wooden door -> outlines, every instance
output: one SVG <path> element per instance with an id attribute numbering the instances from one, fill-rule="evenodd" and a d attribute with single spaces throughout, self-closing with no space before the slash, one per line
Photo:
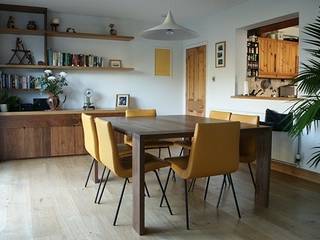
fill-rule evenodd
<path id="1" fill-rule="evenodd" d="M 277 55 L 278 49 L 277 40 L 270 39 L 266 38 L 259 38 L 259 76 L 262 77 L 276 77 L 277 73 Z"/>
<path id="2" fill-rule="evenodd" d="M 284 41 L 278 41 L 277 68 L 277 77 L 282 78 L 280 77 L 287 78 L 295 77 L 298 73 L 298 64 L 299 60 L 298 55 L 298 43 L 294 42 Z"/>
<path id="3" fill-rule="evenodd" d="M 205 102 L 206 80 L 206 45 L 198 47 L 187 49 L 186 54 L 186 101 L 187 99 L 186 106 L 186 114 L 190 115 L 201 116 L 205 116 Z"/>

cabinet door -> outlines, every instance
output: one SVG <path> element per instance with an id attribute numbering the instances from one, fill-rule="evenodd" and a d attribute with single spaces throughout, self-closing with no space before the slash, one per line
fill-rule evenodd
<path id="1" fill-rule="evenodd" d="M 87 153 L 84 146 L 84 140 L 83 129 L 81 125 L 77 126 L 74 126 L 75 134 L 75 153 L 78 154 L 87 154 Z"/>
<path id="2" fill-rule="evenodd" d="M 59 156 L 74 155 L 75 153 L 75 127 L 73 126 L 63 126 L 59 127 L 51 127 L 51 156 Z"/>
<path id="3" fill-rule="evenodd" d="M 277 74 L 279 78 L 283 77 L 284 78 L 291 78 L 295 77 L 298 73 L 298 61 L 299 63 L 298 54 L 298 43 L 294 42 L 282 41 L 278 41 L 278 53 L 277 60 L 278 58 L 277 65 Z"/>
<path id="4" fill-rule="evenodd" d="M 24 152 L 24 145 L 25 147 L 24 140 L 24 128 L 0 128 L 0 160 L 19 159 L 23 158 L 25 157 Z"/>
<path id="5" fill-rule="evenodd" d="M 46 157 L 50 156 L 50 129 L 48 128 L 24 128 L 24 153 L 23 153 L 25 158 L 29 158 Z"/>
<path id="6" fill-rule="evenodd" d="M 278 52 L 277 45 L 277 40 L 265 38 L 259 38 L 259 76 L 262 77 L 276 77 L 277 71 L 276 67 L 277 63 L 277 50 Z"/>

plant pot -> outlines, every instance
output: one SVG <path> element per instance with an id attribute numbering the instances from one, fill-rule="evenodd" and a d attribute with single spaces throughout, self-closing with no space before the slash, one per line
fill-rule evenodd
<path id="1" fill-rule="evenodd" d="M 50 95 L 47 100 L 47 102 L 51 111 L 59 110 L 60 109 L 59 105 L 60 107 L 60 101 L 58 96 L 56 96 Z"/>
<path id="2" fill-rule="evenodd" d="M 0 104 L 0 108 L 1 112 L 8 112 L 8 105 L 6 104 Z"/>

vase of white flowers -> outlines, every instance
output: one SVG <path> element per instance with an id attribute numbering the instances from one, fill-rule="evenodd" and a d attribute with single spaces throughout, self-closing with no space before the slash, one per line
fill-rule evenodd
<path id="1" fill-rule="evenodd" d="M 67 73 L 63 72 L 58 73 L 60 74 L 54 75 L 51 70 L 45 70 L 44 72 L 44 76 L 40 77 L 41 90 L 47 93 L 48 93 L 48 99 L 47 101 L 50 108 L 50 110 L 56 110 L 60 109 L 60 106 L 61 102 L 59 98 L 59 95 L 63 93 L 63 87 L 68 86 L 68 84 L 66 79 Z M 66 96 L 63 102 L 64 103 L 66 99 Z"/>

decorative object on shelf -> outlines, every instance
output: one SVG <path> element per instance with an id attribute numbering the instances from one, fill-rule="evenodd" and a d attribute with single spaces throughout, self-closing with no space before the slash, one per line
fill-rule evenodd
<path id="1" fill-rule="evenodd" d="M 195 32 L 180 25 L 176 24 L 176 23 L 172 15 L 171 10 L 169 10 L 163 22 L 159 25 L 149 29 L 143 31 L 142 36 L 143 38 L 155 40 L 185 40 L 194 38 L 198 36 L 199 35 Z"/>
<path id="2" fill-rule="evenodd" d="M 17 38 L 16 41 L 16 47 L 17 48 L 13 49 L 12 48 L 13 54 L 8 63 L 9 64 L 14 64 L 14 60 L 16 57 L 19 61 L 18 64 L 24 64 L 24 61 L 26 58 L 27 62 L 26 64 L 34 64 L 34 60 L 30 50 L 26 50 L 24 47 L 22 40 L 19 38 Z M 20 53 L 24 53 L 23 54 L 21 58 Z"/>
<path id="3" fill-rule="evenodd" d="M 52 19 L 51 24 L 50 23 L 51 29 L 52 31 L 57 32 L 58 30 L 58 28 L 60 24 L 60 19 L 56 17 Z"/>
<path id="4" fill-rule="evenodd" d="M 116 26 L 113 24 L 109 24 L 110 31 L 109 29 L 110 36 L 111 35 L 116 36 L 117 34 L 117 30 L 113 28 Z"/>
<path id="5" fill-rule="evenodd" d="M 27 29 L 30 30 L 37 30 L 37 26 L 35 21 L 29 21 L 27 25 Z"/>
<path id="6" fill-rule="evenodd" d="M 61 102 L 59 98 L 59 95 L 63 93 L 63 87 L 68 86 L 68 83 L 66 79 L 67 73 L 63 72 L 58 73 L 60 74 L 54 75 L 51 70 L 45 70 L 44 72 L 44 76 L 40 77 L 41 89 L 41 90 L 49 94 L 48 100 L 48 104 L 50 108 L 50 110 L 56 110 L 60 109 L 61 104 L 63 104 L 66 100 L 66 96 L 62 102 Z"/>
<path id="7" fill-rule="evenodd" d="M 85 99 L 83 109 L 86 110 L 94 110 L 95 108 L 95 107 L 92 100 L 93 96 L 94 93 L 92 89 L 86 89 L 84 93 Z"/>
<path id="8" fill-rule="evenodd" d="M 45 65 L 45 62 L 41 60 L 36 63 L 39 65 Z"/>
<path id="9" fill-rule="evenodd" d="M 122 61 L 120 60 L 115 59 L 111 59 L 110 61 L 109 59 L 109 66 L 112 68 L 121 68 L 122 66 Z"/>
<path id="10" fill-rule="evenodd" d="M 130 96 L 129 94 L 117 94 L 116 97 L 116 108 L 129 108 Z"/>
<path id="11" fill-rule="evenodd" d="M 254 35 L 248 37 L 247 46 L 247 77 L 258 77 L 259 75 L 259 47 L 258 38 Z"/>
<path id="12" fill-rule="evenodd" d="M 248 96 L 249 94 L 249 84 L 247 80 L 244 81 L 243 90 L 243 94 L 244 96 Z"/>
<path id="13" fill-rule="evenodd" d="M 13 16 L 9 16 L 7 23 L 7 28 L 14 29 L 15 29 L 15 18 Z"/>
<path id="14" fill-rule="evenodd" d="M 221 41 L 223 42 L 217 42 L 215 45 L 215 67 L 218 68 L 222 68 L 226 66 L 226 41 Z"/>
<path id="15" fill-rule="evenodd" d="M 66 32 L 69 32 L 76 33 L 75 28 L 68 27 L 66 30 Z"/>

